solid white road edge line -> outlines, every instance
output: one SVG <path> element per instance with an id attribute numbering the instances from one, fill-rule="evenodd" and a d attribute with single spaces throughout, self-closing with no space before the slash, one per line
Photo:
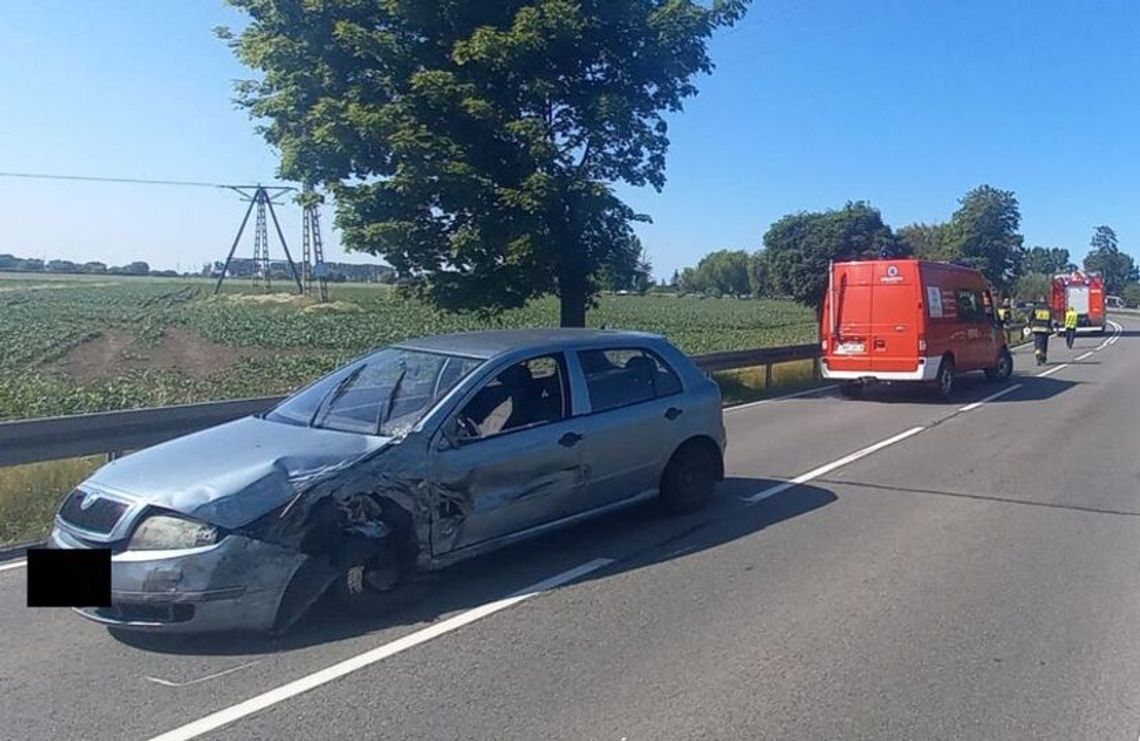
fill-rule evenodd
<path id="1" fill-rule="evenodd" d="M 598 558 L 534 584 L 512 595 L 463 612 L 450 618 L 276 688 L 155 737 L 150 741 L 182 741 L 200 736 L 351 673 L 505 609 L 611 564 L 614 559 Z"/>
<path id="2" fill-rule="evenodd" d="M 723 411 L 728 412 L 757 406 L 786 399 L 799 397 L 832 390 L 838 387 L 833 384 L 774 397 L 727 407 Z"/>
<path id="3" fill-rule="evenodd" d="M 837 460 L 819 467 L 785 482 L 776 485 L 755 494 L 741 498 L 744 502 L 755 503 L 824 475 L 919 433 L 927 428 L 924 426 L 916 426 L 896 435 L 856 451 Z"/>
<path id="4" fill-rule="evenodd" d="M 1070 366 L 1067 362 L 1066 364 L 1059 365 L 1037 374 L 1036 373 L 1036 377 L 1044 377 L 1050 375 L 1063 369 Z"/>
<path id="5" fill-rule="evenodd" d="M 958 412 L 968 412 L 976 409 L 988 402 L 1001 397 L 1021 387 L 1023 384 L 1015 384 L 988 396 L 976 402 L 967 405 L 960 408 Z"/>
<path id="6" fill-rule="evenodd" d="M 20 568 L 26 566 L 26 560 L 20 560 L 12 563 L 0 565 L 0 572 L 13 569 Z"/>

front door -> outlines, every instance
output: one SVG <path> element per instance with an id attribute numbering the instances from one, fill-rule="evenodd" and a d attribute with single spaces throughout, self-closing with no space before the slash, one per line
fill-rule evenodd
<path id="1" fill-rule="evenodd" d="M 536 357 L 504 368 L 466 401 L 455 417 L 444 426 L 453 431 L 450 443 L 441 433 L 432 444 L 430 476 L 439 504 L 433 520 L 433 550 L 436 555 L 529 528 L 580 511 L 584 505 L 585 472 L 583 466 L 581 421 L 570 417 L 570 392 L 564 356 L 560 353 Z"/>

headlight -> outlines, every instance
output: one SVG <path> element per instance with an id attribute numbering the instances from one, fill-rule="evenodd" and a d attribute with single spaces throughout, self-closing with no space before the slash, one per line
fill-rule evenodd
<path id="1" fill-rule="evenodd" d="M 129 550 L 174 550 L 198 547 L 214 544 L 220 539 L 221 534 L 215 526 L 177 516 L 155 515 L 147 518 L 136 530 L 130 541 Z"/>

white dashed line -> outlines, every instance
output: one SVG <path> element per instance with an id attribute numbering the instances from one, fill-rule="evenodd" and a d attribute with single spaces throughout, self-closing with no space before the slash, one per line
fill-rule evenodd
<path id="1" fill-rule="evenodd" d="M 1066 363 L 1054 367 L 1040 373 L 1036 374 L 1036 377 L 1045 377 L 1057 372 L 1069 366 L 1070 364 Z"/>
<path id="2" fill-rule="evenodd" d="M 830 463 L 826 464 L 794 478 L 771 487 L 755 494 L 741 498 L 745 502 L 753 504 L 824 475 L 919 433 L 927 428 L 923 426 L 917 426 L 896 435 L 861 449 Z"/>
<path id="3" fill-rule="evenodd" d="M 613 562 L 610 558 L 598 558 L 544 580 L 510 596 L 482 605 L 363 653 L 219 711 L 155 737 L 150 741 L 182 741 L 200 736 L 347 675 L 505 609 L 597 570 Z"/>
<path id="4" fill-rule="evenodd" d="M 1079 356 L 1075 359 L 1076 361 L 1080 361 L 1085 359 L 1093 355 L 1095 353 L 1093 351 L 1089 351 Z"/>
<path id="5" fill-rule="evenodd" d="M 0 572 L 20 568 L 26 566 L 26 560 L 20 560 L 11 563 L 5 564 L 0 565 Z"/>

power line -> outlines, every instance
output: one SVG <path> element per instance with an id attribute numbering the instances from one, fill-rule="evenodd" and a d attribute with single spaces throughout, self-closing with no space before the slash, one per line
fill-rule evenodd
<path id="1" fill-rule="evenodd" d="M 191 181 L 163 180 L 132 178 L 106 177 L 33 173 L 0 172 L 0 177 L 75 181 L 157 185 L 220 188 L 257 188 L 259 185 L 238 185 L 222 184 Z M 296 190 L 290 186 L 267 186 L 276 190 Z"/>

